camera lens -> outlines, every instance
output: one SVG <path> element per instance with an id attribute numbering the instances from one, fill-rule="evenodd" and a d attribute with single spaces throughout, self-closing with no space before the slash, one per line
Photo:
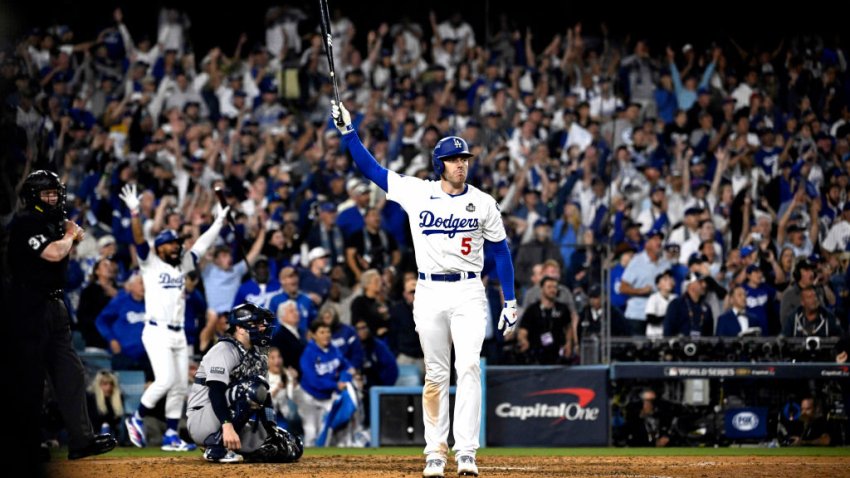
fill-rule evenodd
<path id="1" fill-rule="evenodd" d="M 683 348 L 683 352 L 686 356 L 691 357 L 695 356 L 697 352 L 697 345 L 694 343 L 686 343 Z"/>
<path id="2" fill-rule="evenodd" d="M 819 350 L 820 348 L 820 341 L 819 337 L 808 337 L 805 342 L 805 346 L 806 350 L 811 351 Z"/>

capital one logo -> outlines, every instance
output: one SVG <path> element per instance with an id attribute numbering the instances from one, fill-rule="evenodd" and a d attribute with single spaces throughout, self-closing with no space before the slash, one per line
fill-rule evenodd
<path id="1" fill-rule="evenodd" d="M 747 411 L 741 412 L 734 415 L 732 419 L 732 423 L 733 427 L 740 431 L 746 432 L 751 431 L 757 428 L 759 424 L 759 419 L 757 414 Z"/>
<path id="2" fill-rule="evenodd" d="M 453 141 L 455 148 L 456 148 L 460 149 L 462 146 L 462 144 L 459 139 L 455 138 Z"/>
<path id="3" fill-rule="evenodd" d="M 564 421 L 594 421 L 598 419 L 600 410 L 598 407 L 587 407 L 595 397 L 595 391 L 587 388 L 561 388 L 555 389 L 543 390 L 526 394 L 525 397 L 535 397 L 557 395 L 571 395 L 577 398 L 577 402 L 553 404 L 539 402 L 527 405 L 520 405 L 504 402 L 497 405 L 495 412 L 498 417 L 525 420 L 533 418 L 554 418 L 550 425 L 554 426 Z"/>

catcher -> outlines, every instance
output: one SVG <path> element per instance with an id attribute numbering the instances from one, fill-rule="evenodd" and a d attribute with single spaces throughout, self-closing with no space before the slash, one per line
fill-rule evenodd
<path id="1" fill-rule="evenodd" d="M 204 457 L 207 461 L 219 463 L 259 462 L 286 463 L 298 460 L 303 452 L 303 440 L 276 426 L 267 377 L 268 371 L 267 356 L 258 349 L 269 345 L 270 325 L 275 316 L 270 311 L 246 302 L 233 309 L 228 318 L 228 334 L 212 347 L 204 357 L 197 371 L 188 404 L 187 419 L 188 429 L 194 441 L 205 448 Z"/>

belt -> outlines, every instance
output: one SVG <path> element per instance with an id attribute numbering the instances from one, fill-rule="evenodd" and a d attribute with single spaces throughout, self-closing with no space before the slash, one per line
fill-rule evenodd
<path id="1" fill-rule="evenodd" d="M 176 331 L 182 331 L 183 327 L 175 325 L 166 325 L 166 326 L 169 330 Z M 153 320 L 148 320 L 148 324 L 155 326 L 159 326 L 157 322 Z"/>
<path id="2" fill-rule="evenodd" d="M 466 279 L 471 279 L 476 278 L 477 274 L 473 272 L 463 272 L 440 274 L 431 274 L 427 273 L 419 272 L 419 279 L 426 280 L 448 282 L 455 282 Z"/>

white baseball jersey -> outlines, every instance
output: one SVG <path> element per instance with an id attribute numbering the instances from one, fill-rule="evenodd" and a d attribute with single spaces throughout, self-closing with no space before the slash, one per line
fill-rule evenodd
<path id="1" fill-rule="evenodd" d="M 499 242 L 507 238 L 497 203 L 491 196 L 470 185 L 466 185 L 463 193 L 453 197 L 442 190 L 440 181 L 424 180 L 388 171 L 388 189 L 387 198 L 400 204 L 408 214 L 418 270 L 425 273 L 464 272 L 481 272 L 484 260 L 483 251 L 484 240 Z"/>
<path id="2" fill-rule="evenodd" d="M 184 313 L 185 305 L 184 290 L 185 274 L 195 269 L 195 263 L 198 257 L 194 251 L 188 251 L 183 255 L 181 267 L 175 267 L 165 262 L 158 257 L 152 245 L 145 259 L 139 258 L 140 270 L 145 288 L 145 307 L 147 319 L 155 321 L 159 324 L 178 326 L 183 327 L 185 320 Z"/>

